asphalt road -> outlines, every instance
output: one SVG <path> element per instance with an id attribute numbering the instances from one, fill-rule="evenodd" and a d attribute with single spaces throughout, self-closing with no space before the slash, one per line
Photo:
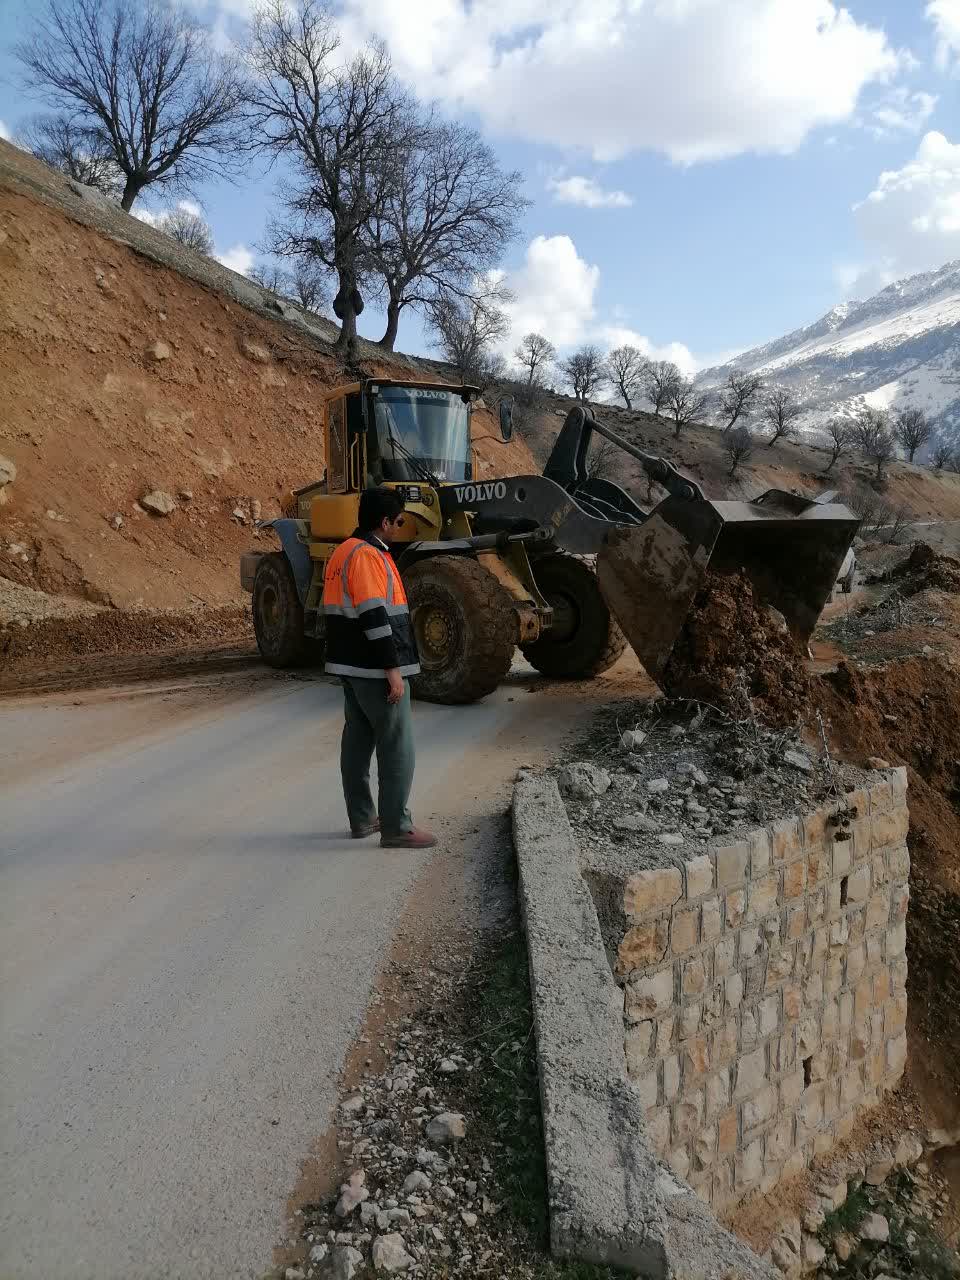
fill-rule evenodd
<path id="1" fill-rule="evenodd" d="M 339 688 L 326 682 L 247 678 L 210 687 L 144 688 L 0 703 L 0 1045 L 0 1276 L 7 1280 L 261 1277 L 285 1233 L 285 1207 L 302 1163 L 331 1121 L 338 1073 L 364 1018 L 370 994 L 405 902 L 429 855 L 381 851 L 377 842 L 347 839 L 336 763 L 341 714 Z M 466 709 L 415 705 L 419 759 L 413 812 L 468 855 L 477 812 L 504 805 L 517 762 L 534 757 L 577 718 L 577 697 L 530 692 L 517 680 L 483 703 Z"/>

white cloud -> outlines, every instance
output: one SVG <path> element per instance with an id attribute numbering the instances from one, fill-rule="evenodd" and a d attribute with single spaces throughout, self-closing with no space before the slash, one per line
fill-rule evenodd
<path id="1" fill-rule="evenodd" d="M 952 64 L 960 70 L 960 0 L 930 0 L 926 8 L 926 16 L 934 25 L 938 40 L 936 56 L 937 65 L 946 71 Z"/>
<path id="2" fill-rule="evenodd" d="M 516 299 L 506 307 L 510 320 L 510 333 L 504 345 L 506 350 L 511 352 L 524 334 L 534 331 L 546 334 L 557 347 L 570 347 L 586 340 L 594 321 L 596 289 L 599 283 L 600 269 L 581 258 L 572 239 L 564 234 L 550 237 L 538 235 L 528 244 L 524 264 L 516 270 L 503 274 L 502 279 Z"/>
<path id="3" fill-rule="evenodd" d="M 495 131 L 563 147 L 582 147 L 604 160 L 645 148 L 661 151 L 678 163 L 692 163 L 749 152 L 787 152 L 797 148 L 814 128 L 850 121 L 865 85 L 887 82 L 905 62 L 880 29 L 857 21 L 833 0 L 737 0 L 733 19 L 730 0 L 591 0 L 515 0 L 509 7 L 496 0 L 420 0 L 412 22 L 409 0 L 346 0 L 343 20 L 348 41 L 379 33 L 386 41 L 398 69 L 426 98 L 437 97 L 451 107 L 474 111 Z"/>
<path id="4" fill-rule="evenodd" d="M 898 132 L 919 132 L 932 114 L 938 101 L 937 96 L 923 91 L 911 91 L 902 86 L 892 90 L 871 112 L 871 129 L 878 137 L 885 137 Z"/>
<path id="5" fill-rule="evenodd" d="M 705 363 L 697 359 L 685 344 L 677 342 L 658 345 L 645 336 L 628 327 L 615 324 L 601 326 L 598 333 L 599 345 L 606 349 L 627 345 L 635 347 L 650 360 L 667 360 L 675 363 L 684 375 L 689 376 Z"/>
<path id="6" fill-rule="evenodd" d="M 255 254 L 243 243 L 237 243 L 226 251 L 215 255 L 218 261 L 227 268 L 241 274 L 247 275 L 255 262 Z"/>
<path id="7" fill-rule="evenodd" d="M 651 359 L 674 360 L 684 373 L 691 373 L 706 362 L 695 358 L 684 344 L 676 342 L 659 345 L 619 321 L 615 313 L 610 319 L 597 315 L 596 296 L 600 281 L 600 267 L 583 260 L 570 236 L 561 235 L 549 237 L 540 235 L 529 243 L 523 264 L 513 271 L 495 273 L 495 278 L 502 281 L 514 294 L 515 301 L 506 307 L 510 320 L 510 331 L 503 343 L 503 352 L 509 358 L 524 334 L 533 331 L 543 333 L 563 353 L 583 344 L 593 344 L 605 351 L 619 345 L 633 345 Z"/>
<path id="8" fill-rule="evenodd" d="M 606 190 L 594 179 L 582 176 L 572 175 L 568 177 L 557 176 L 548 178 L 546 185 L 557 203 L 577 205 L 592 209 L 605 208 L 625 208 L 633 205 L 633 199 L 625 192 L 618 190 Z"/>
<path id="9" fill-rule="evenodd" d="M 3 120 L 0 120 L 0 139 L 10 141 L 12 138 L 11 132 Z"/>
<path id="10" fill-rule="evenodd" d="M 937 268 L 960 255 L 960 144 L 952 144 L 942 133 L 930 131 L 923 137 L 914 158 L 900 169 L 881 172 L 873 191 L 854 207 L 854 217 L 859 234 L 872 251 L 872 264 L 854 281 L 861 294 L 899 276 Z"/>

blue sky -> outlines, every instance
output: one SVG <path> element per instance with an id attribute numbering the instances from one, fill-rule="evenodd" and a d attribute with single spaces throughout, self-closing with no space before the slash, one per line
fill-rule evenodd
<path id="1" fill-rule="evenodd" d="M 511 312 L 514 337 L 536 327 L 565 350 L 588 340 L 604 346 L 627 340 L 691 366 L 712 361 L 811 321 L 841 299 L 871 292 L 889 280 L 960 257 L 960 0 L 850 0 L 844 8 L 827 0 L 511 0 L 345 0 L 339 9 L 347 47 L 374 34 L 386 39 L 398 70 L 421 94 L 480 127 L 507 167 L 521 169 L 532 205 L 502 267 L 517 298 Z M 240 268 L 254 251 L 273 199 L 275 176 L 252 173 L 241 185 L 213 184 L 199 192 L 220 253 Z M 0 0 L 0 121 L 10 135 L 35 107 L 18 84 L 9 48 L 41 0 Z M 241 35 L 253 0 L 194 0 L 193 8 L 222 41 Z M 415 315 L 402 323 L 400 347 L 425 351 L 428 342 Z M 363 333 L 377 338 L 382 319 L 372 305 L 360 319 Z"/>

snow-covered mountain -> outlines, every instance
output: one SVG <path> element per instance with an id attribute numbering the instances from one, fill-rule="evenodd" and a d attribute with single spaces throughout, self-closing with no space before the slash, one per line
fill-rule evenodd
<path id="1" fill-rule="evenodd" d="M 832 415 L 854 413 L 864 402 L 876 407 L 922 407 L 939 432 L 960 445 L 960 259 L 934 272 L 915 275 L 893 283 L 866 300 L 842 303 L 811 325 L 746 352 L 726 364 L 701 371 L 696 381 L 705 386 L 719 385 L 733 367 L 761 373 L 767 383 L 790 386 L 808 409 L 800 426 L 813 433 Z"/>

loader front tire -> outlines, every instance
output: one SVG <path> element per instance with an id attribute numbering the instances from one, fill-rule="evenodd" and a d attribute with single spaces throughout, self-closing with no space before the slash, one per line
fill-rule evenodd
<path id="1" fill-rule="evenodd" d="M 509 671 L 518 635 L 517 620 L 507 596 L 497 579 L 473 558 L 447 555 L 417 561 L 403 574 L 422 671 L 411 679 L 411 692 L 420 699 L 448 704 L 462 704 L 476 701 L 495 690 Z"/>
<path id="2" fill-rule="evenodd" d="M 572 555 L 555 553 L 535 560 L 531 566 L 537 586 L 554 611 L 553 625 L 542 632 L 539 639 L 523 649 L 524 656 L 542 674 L 556 678 L 591 678 L 607 670 L 619 659 L 626 647 L 626 639 L 603 599 L 592 564 Z"/>
<path id="3" fill-rule="evenodd" d="M 257 568 L 252 596 L 252 613 L 258 647 L 265 662 L 274 668 L 287 668 L 307 665 L 312 657 L 312 646 L 304 631 L 304 616 L 290 567 L 284 554 L 275 552 L 262 557 Z"/>

